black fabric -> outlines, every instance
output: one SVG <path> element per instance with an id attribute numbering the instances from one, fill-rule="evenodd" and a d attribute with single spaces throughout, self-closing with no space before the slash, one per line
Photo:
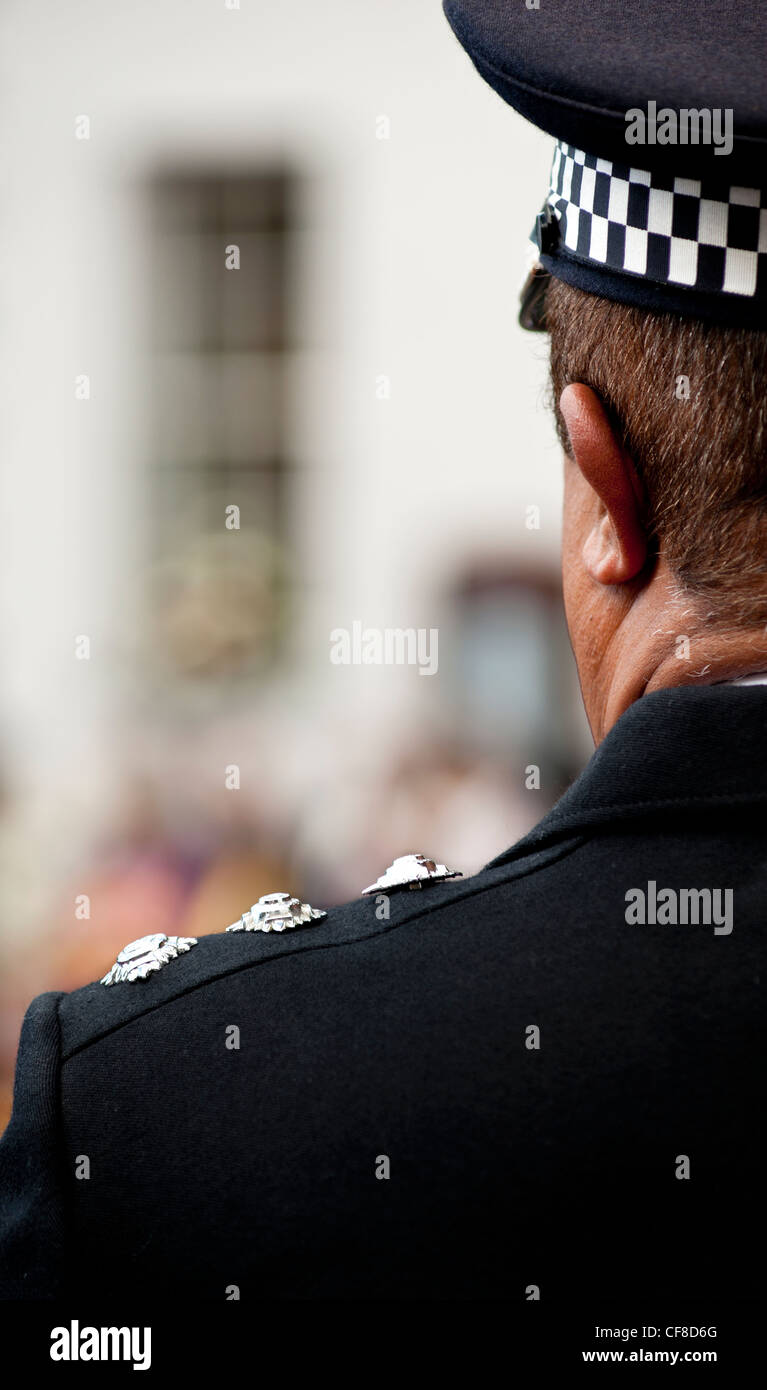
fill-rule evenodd
<path id="1" fill-rule="evenodd" d="M 635 819 L 648 809 L 655 821 L 668 815 L 677 817 L 694 809 L 744 806 L 758 808 L 767 804 L 767 742 L 764 725 L 767 718 L 767 686 L 734 686 L 722 684 L 660 689 L 632 705 L 598 747 L 583 772 L 538 825 L 518 843 L 491 862 L 493 868 L 561 836 L 619 820 Z M 729 747 L 733 753 L 729 763 L 726 756 Z"/>
<path id="2" fill-rule="evenodd" d="M 391 895 L 391 918 L 381 921 L 375 897 L 360 899 L 289 935 L 213 935 L 145 981 L 42 998 L 32 1005 L 22 1037 L 13 1118 L 0 1147 L 0 1292 L 6 1298 L 109 1292 L 146 1299 L 225 1298 L 231 1285 L 258 1299 L 504 1299 L 522 1303 L 531 1284 L 549 1301 L 648 1296 L 763 1299 L 763 1275 L 749 1254 L 763 1239 L 764 908 L 767 880 L 764 826 L 767 688 L 710 687 L 656 692 L 630 707 L 568 794 L 536 830 L 475 877 Z M 734 889 L 734 930 L 717 936 L 712 925 L 627 925 L 624 895 L 651 880 L 660 887 Z M 90 1178 L 75 1178 L 78 1155 L 90 1158 Z M 675 1177 L 680 1155 L 690 1156 L 690 1180 Z M 228 1026 L 240 1028 L 240 1049 L 224 1046 Z M 529 1025 L 540 1028 L 540 1050 L 525 1047 Z M 383 1155 L 391 1162 L 389 1179 L 375 1177 Z"/>
<path id="3" fill-rule="evenodd" d="M 65 1275 L 63 1217 L 65 1204 L 64 1189 L 69 1157 L 61 1148 L 60 1085 L 60 1044 L 58 1006 L 62 995 L 52 992 L 38 996 L 28 1008 L 21 1032 L 15 1082 L 12 1120 L 0 1142 L 0 1296 L 22 1298 L 53 1298 L 60 1289 Z"/>
<path id="4" fill-rule="evenodd" d="M 695 7 L 686 0 L 542 0 L 538 10 L 528 10 L 523 0 L 444 0 L 444 10 L 452 29 L 485 80 L 509 104 L 543 130 L 575 146 L 612 160 L 628 161 L 639 166 L 759 187 L 767 150 L 767 90 L 763 6 L 753 0 L 709 0 Z M 633 107 L 645 108 L 652 99 L 659 109 L 733 109 L 734 149 L 730 156 L 715 155 L 713 146 L 627 145 L 625 111 Z"/>

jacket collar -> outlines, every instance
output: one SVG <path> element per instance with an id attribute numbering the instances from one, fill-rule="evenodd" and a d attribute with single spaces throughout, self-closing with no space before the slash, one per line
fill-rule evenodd
<path id="1" fill-rule="evenodd" d="M 536 827 L 487 866 L 493 868 L 537 849 L 553 839 L 590 827 L 686 809 L 767 802 L 767 744 L 763 735 L 767 718 L 767 686 L 737 686 L 729 684 L 675 687 L 654 692 L 631 705 L 592 756 L 582 774 Z"/>

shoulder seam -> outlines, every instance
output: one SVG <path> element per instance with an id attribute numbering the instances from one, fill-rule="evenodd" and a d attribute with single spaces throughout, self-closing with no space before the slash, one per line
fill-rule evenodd
<path id="1" fill-rule="evenodd" d="M 460 901 L 465 901 L 516 879 L 526 877 L 547 868 L 581 847 L 590 838 L 582 835 L 558 847 L 561 852 L 541 863 L 532 863 L 526 869 L 522 860 L 511 866 L 501 866 L 508 871 L 493 881 L 456 895 L 447 900 L 428 902 L 403 918 L 374 930 L 368 930 L 341 941 L 317 942 L 313 944 L 291 946 L 257 960 L 240 963 L 228 970 L 192 984 L 163 1000 L 150 1005 L 142 1012 L 116 1023 L 76 1046 L 69 1052 L 61 1055 L 62 1064 L 70 1061 L 81 1052 L 167 1004 L 206 987 L 215 980 L 219 980 L 281 960 L 289 956 L 338 949 L 383 936 Z M 509 873 L 509 867 L 520 872 Z"/>

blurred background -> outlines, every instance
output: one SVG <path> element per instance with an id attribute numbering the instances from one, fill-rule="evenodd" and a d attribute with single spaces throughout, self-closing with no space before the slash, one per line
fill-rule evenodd
<path id="1" fill-rule="evenodd" d="M 537 822 L 590 753 L 557 581 L 561 461 L 545 403 L 547 343 L 515 323 L 528 235 L 546 190 L 551 141 L 527 126 L 485 87 L 452 37 L 437 0 L 293 0 L 5 0 L 0 17 L 2 447 L 0 451 L 0 1130 L 8 1118 L 19 1024 L 33 995 L 98 979 L 127 940 L 155 931 L 196 935 L 221 931 L 264 892 L 286 889 L 322 907 L 357 896 L 397 854 L 419 850 L 473 873 Z M 363 629 L 437 629 L 438 665 L 333 663 L 331 632 Z"/>

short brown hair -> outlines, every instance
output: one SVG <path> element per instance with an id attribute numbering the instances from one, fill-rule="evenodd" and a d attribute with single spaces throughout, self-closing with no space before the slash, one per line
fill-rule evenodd
<path id="1" fill-rule="evenodd" d="M 559 438 L 567 452 L 569 439 L 557 404 L 566 383 L 585 382 L 599 395 L 637 469 L 647 497 L 647 528 L 656 546 L 662 545 L 669 567 L 687 590 L 709 606 L 712 618 L 751 624 L 767 623 L 767 332 L 716 326 L 670 314 L 657 314 L 590 295 L 553 278 L 546 290 L 546 321 L 551 343 L 551 380 Z M 689 399 L 685 399 L 680 376 L 689 379 Z"/>

